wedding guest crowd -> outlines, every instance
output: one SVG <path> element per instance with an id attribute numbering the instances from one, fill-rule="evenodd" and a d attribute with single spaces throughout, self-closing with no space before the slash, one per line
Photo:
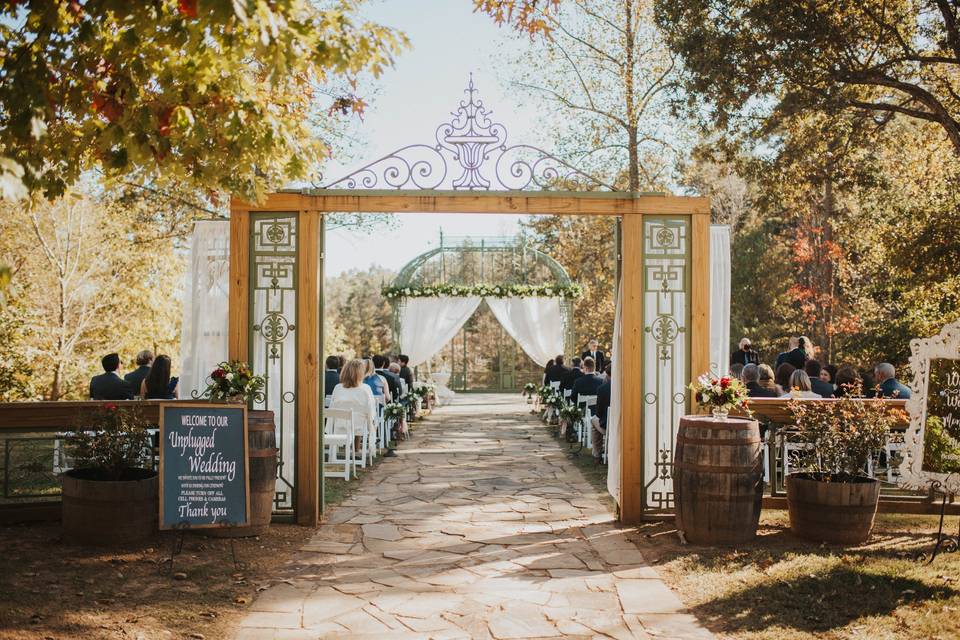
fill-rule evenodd
<path id="1" fill-rule="evenodd" d="M 165 354 L 156 356 L 149 350 L 143 350 L 135 356 L 136 368 L 121 377 L 118 372 L 121 365 L 121 359 L 117 353 L 107 354 L 100 360 L 104 373 L 91 378 L 89 389 L 89 397 L 94 400 L 169 399 L 177 399 L 179 395 L 179 379 L 171 375 L 171 358 Z"/>
<path id="2" fill-rule="evenodd" d="M 910 389 L 897 379 L 895 366 L 886 362 L 876 364 L 872 370 L 860 372 L 851 365 L 838 366 L 817 360 L 815 346 L 805 335 L 788 338 L 787 349 L 779 353 L 775 359 L 773 367 L 760 361 L 760 356 L 751 346 L 751 341 L 746 337 L 740 341 L 738 350 L 731 355 L 729 372 L 731 376 L 741 379 L 751 397 L 768 397 L 833 398 L 850 394 L 860 396 L 905 399 L 910 398 Z"/>

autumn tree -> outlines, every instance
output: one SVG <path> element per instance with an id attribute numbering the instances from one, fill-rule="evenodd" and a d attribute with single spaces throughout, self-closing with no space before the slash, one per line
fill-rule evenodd
<path id="1" fill-rule="evenodd" d="M 391 305 L 381 294 L 382 285 L 391 283 L 395 274 L 381 267 L 374 266 L 364 270 L 350 270 L 331 278 L 326 278 L 324 293 L 325 319 L 330 323 L 328 331 L 339 333 L 339 342 L 345 349 L 358 357 L 389 352 L 393 347 L 393 318 Z"/>
<path id="2" fill-rule="evenodd" d="M 403 36 L 381 26 L 357 20 L 355 1 L 267 0 L 163 0 L 151 3 L 110 0 L 103 2 L 8 2 L 0 6 L 0 37 L 3 41 L 0 89 L 0 174 L 4 195 L 19 197 L 27 192 L 42 192 L 51 199 L 60 195 L 87 170 L 97 168 L 110 178 L 135 176 L 143 183 L 161 176 L 179 178 L 201 187 L 259 200 L 270 186 L 306 176 L 327 154 L 327 147 L 316 133 L 318 123 L 363 109 L 363 100 L 349 92 L 328 96 L 324 88 L 344 81 L 346 90 L 363 73 L 379 74 L 405 42 Z"/>

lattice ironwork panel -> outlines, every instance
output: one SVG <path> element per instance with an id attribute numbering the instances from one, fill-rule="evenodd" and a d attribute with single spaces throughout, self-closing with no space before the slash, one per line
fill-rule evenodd
<path id="1" fill-rule="evenodd" d="M 644 508 L 649 511 L 665 511 L 673 508 L 672 460 L 676 429 L 685 409 L 689 361 L 690 257 L 690 223 L 688 217 L 649 216 L 644 218 L 643 299 L 644 308 L 643 367 Z"/>
<path id="2" fill-rule="evenodd" d="M 280 468 L 274 509 L 279 512 L 292 512 L 295 496 L 296 429 L 297 409 L 296 333 L 298 253 L 298 219 L 295 213 L 251 213 L 251 266 L 250 343 L 251 365 L 256 373 L 266 377 L 266 385 L 263 402 L 254 402 L 253 408 L 274 411 L 280 454 Z"/>

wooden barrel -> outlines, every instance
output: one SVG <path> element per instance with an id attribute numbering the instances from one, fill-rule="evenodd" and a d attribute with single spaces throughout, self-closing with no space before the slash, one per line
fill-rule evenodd
<path id="1" fill-rule="evenodd" d="M 755 537 L 761 509 L 763 487 L 762 448 L 758 421 L 734 417 L 722 421 L 708 416 L 686 416 L 681 418 L 676 442 L 673 472 L 674 498 L 678 528 L 690 543 L 730 545 L 748 542 Z"/>
<path id="2" fill-rule="evenodd" d="M 205 530 L 210 534 L 219 537 L 239 537 L 260 535 L 266 532 L 271 521 L 274 500 L 279 450 L 276 445 L 276 434 L 273 411 L 251 410 L 247 413 L 249 481 L 250 489 L 250 527 L 229 527 Z"/>
<path id="3" fill-rule="evenodd" d="M 824 482 L 808 477 L 804 474 L 790 474 L 786 480 L 787 497 L 791 530 L 795 535 L 812 541 L 845 544 L 854 544 L 866 541 L 870 536 L 879 500 L 880 484 L 877 480 L 865 478 L 852 482 Z"/>
<path id="4" fill-rule="evenodd" d="M 117 545 L 135 542 L 148 538 L 157 531 L 158 507 L 158 481 L 156 472 L 148 469 L 131 469 L 131 478 L 118 481 L 95 479 L 91 470 L 76 469 L 65 472 L 62 476 L 62 527 L 64 540 L 70 543 L 90 545 Z"/>

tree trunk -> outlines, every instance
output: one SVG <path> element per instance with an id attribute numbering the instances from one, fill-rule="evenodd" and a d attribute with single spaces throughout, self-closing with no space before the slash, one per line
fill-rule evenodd
<path id="1" fill-rule="evenodd" d="M 625 92 L 629 166 L 628 170 L 629 184 L 629 191 L 634 192 L 639 191 L 639 160 L 637 122 L 635 99 L 634 74 L 635 58 L 635 43 L 633 0 L 624 0 L 625 34 L 625 59 L 623 68 Z"/>

